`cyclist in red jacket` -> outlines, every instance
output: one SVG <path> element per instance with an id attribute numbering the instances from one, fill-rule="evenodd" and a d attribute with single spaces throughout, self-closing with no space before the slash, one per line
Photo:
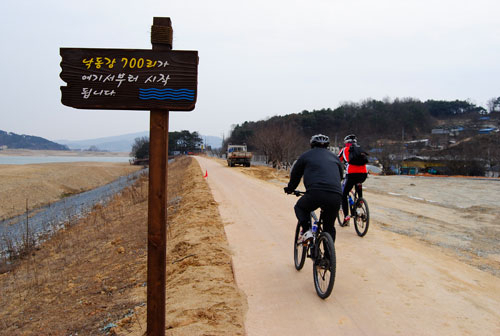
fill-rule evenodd
<path id="1" fill-rule="evenodd" d="M 349 164 L 349 148 L 353 145 L 357 144 L 357 137 L 353 134 L 349 134 L 344 139 L 345 147 L 339 152 L 338 156 L 341 162 L 346 163 L 346 179 L 343 190 L 342 201 L 342 209 L 345 216 L 343 225 L 348 225 L 351 217 L 348 212 L 349 211 L 348 202 L 348 195 L 352 188 L 354 186 L 359 183 L 363 183 L 367 177 L 367 169 L 366 165 L 359 165 Z M 361 189 L 359 197 L 362 197 L 362 191 Z"/>

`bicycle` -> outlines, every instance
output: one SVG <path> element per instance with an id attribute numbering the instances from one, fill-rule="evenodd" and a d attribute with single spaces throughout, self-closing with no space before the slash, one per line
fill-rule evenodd
<path id="1" fill-rule="evenodd" d="M 297 243 L 301 229 L 301 225 L 297 223 L 294 240 L 294 262 L 296 270 L 300 271 L 303 267 L 306 257 L 312 258 L 313 264 L 313 276 L 316 293 L 320 298 L 325 299 L 329 297 L 333 289 L 336 271 L 336 254 L 333 240 L 330 234 L 323 231 L 322 210 L 318 221 L 316 213 L 311 211 L 313 238 L 301 243 Z M 294 191 L 293 194 L 298 197 L 306 192 L 300 191 Z"/>
<path id="2" fill-rule="evenodd" d="M 358 183 L 350 192 L 348 196 L 348 206 L 352 217 L 354 221 L 354 226 L 357 234 L 361 237 L 365 236 L 368 230 L 369 226 L 369 221 L 370 217 L 369 212 L 369 208 L 366 200 L 360 196 L 362 189 L 362 184 Z M 337 219 L 341 227 L 348 226 L 343 221 L 345 217 L 341 208 L 337 215 Z M 343 188 L 345 184 L 345 180 L 343 181 Z"/>

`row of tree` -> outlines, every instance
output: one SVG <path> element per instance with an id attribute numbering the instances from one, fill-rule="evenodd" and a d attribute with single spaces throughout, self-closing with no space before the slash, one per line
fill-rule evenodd
<path id="1" fill-rule="evenodd" d="M 489 134 L 481 134 L 467 139 L 455 145 L 440 151 L 428 152 L 429 156 L 437 160 L 441 159 L 446 163 L 447 173 L 454 175 L 484 176 L 487 169 L 500 169 L 500 133 L 497 132 Z"/>
<path id="2" fill-rule="evenodd" d="M 203 141 L 198 132 L 191 132 L 187 130 L 183 130 L 179 132 L 169 132 L 168 145 L 169 155 L 180 153 L 199 152 L 203 143 Z M 145 159 L 149 157 L 149 137 L 140 137 L 135 139 L 134 143 L 133 143 L 130 155 L 137 159 Z"/>
<path id="3" fill-rule="evenodd" d="M 329 108 L 280 116 L 275 116 L 266 120 L 248 121 L 234 126 L 229 137 L 224 142 L 224 148 L 229 143 L 246 143 L 249 150 L 264 154 L 270 162 L 289 164 L 295 160 L 299 154 L 308 148 L 308 141 L 311 135 L 321 133 L 330 136 L 332 145 L 341 146 L 345 135 L 353 133 L 357 134 L 366 149 L 378 149 L 379 156 L 384 160 L 391 161 L 391 153 L 404 150 L 401 146 L 402 142 L 430 136 L 431 130 L 446 122 L 454 121 L 451 119 L 468 120 L 476 120 L 488 114 L 487 110 L 468 101 L 457 100 L 453 101 L 446 101 L 430 100 L 423 102 L 416 99 L 408 98 L 380 101 L 371 99 L 356 103 L 346 103 L 333 110 Z M 500 97 L 492 99 L 489 103 L 490 112 L 500 112 Z"/>
<path id="4" fill-rule="evenodd" d="M 252 140 L 258 129 L 270 124 L 277 125 L 290 125 L 304 136 L 316 133 L 323 133 L 338 138 L 349 133 L 363 134 L 365 141 L 369 143 L 381 138 L 399 140 L 402 136 L 402 131 L 407 139 L 414 139 L 419 137 L 423 134 L 428 134 L 432 128 L 438 124 L 438 120 L 446 118 L 479 116 L 485 114 L 486 110 L 467 101 L 440 101 L 430 100 L 423 102 L 411 98 L 388 101 L 366 100 L 360 103 L 346 103 L 334 110 L 329 108 L 311 111 L 306 110 L 300 113 L 273 117 L 269 119 L 255 122 L 245 122 L 234 127 L 229 138 L 225 141 L 234 143 L 245 142 L 251 147 L 257 147 Z"/>

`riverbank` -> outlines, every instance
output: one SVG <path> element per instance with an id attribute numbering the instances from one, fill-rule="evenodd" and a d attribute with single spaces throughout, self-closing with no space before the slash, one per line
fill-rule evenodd
<path id="1" fill-rule="evenodd" d="M 0 165 L 0 215 L 0 219 L 7 219 L 24 213 L 27 207 L 31 209 L 37 208 L 59 200 L 65 197 L 93 189 L 108 183 L 122 176 L 128 175 L 133 172 L 140 170 L 141 166 L 132 166 L 127 163 L 97 162 L 73 162 L 71 163 L 58 163 L 15 165 Z"/>
<path id="2" fill-rule="evenodd" d="M 146 327 L 148 178 L 144 176 L 135 184 L 125 190 L 104 206 L 97 205 L 90 215 L 68 226 L 23 259 L 13 270 L 0 275 L 0 335 L 85 335 L 104 334 L 138 336 L 146 334 Z M 166 335 L 243 335 L 246 299 L 236 286 L 232 271 L 231 256 L 218 208 L 196 162 L 190 158 L 183 157 L 169 165 L 168 175 L 167 289 Z"/>

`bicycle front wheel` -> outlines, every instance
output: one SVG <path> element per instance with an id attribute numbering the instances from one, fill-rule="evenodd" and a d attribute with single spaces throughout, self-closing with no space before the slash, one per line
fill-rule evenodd
<path id="1" fill-rule="evenodd" d="M 345 216 L 343 212 L 342 207 L 340 207 L 339 212 L 337 214 L 337 221 L 340 227 L 344 227 L 348 225 L 346 224 L 348 223 L 344 224 L 344 220 Z"/>
<path id="2" fill-rule="evenodd" d="M 355 205 L 355 217 L 354 219 L 355 229 L 359 237 L 365 236 L 368 230 L 369 226 L 369 220 L 370 218 L 368 204 L 364 198 L 359 198 Z"/>
<path id="3" fill-rule="evenodd" d="M 315 245 L 313 273 L 314 283 L 317 294 L 320 298 L 325 299 L 329 297 L 333 289 L 336 271 L 336 256 L 333 239 L 330 234 L 326 232 L 322 232 L 317 239 Z"/>
<path id="4" fill-rule="evenodd" d="M 301 227 L 299 223 L 297 223 L 294 240 L 294 260 L 295 268 L 300 271 L 303 267 L 305 260 L 307 252 L 307 246 L 302 243 L 298 243 L 298 240 L 301 229 Z"/>

